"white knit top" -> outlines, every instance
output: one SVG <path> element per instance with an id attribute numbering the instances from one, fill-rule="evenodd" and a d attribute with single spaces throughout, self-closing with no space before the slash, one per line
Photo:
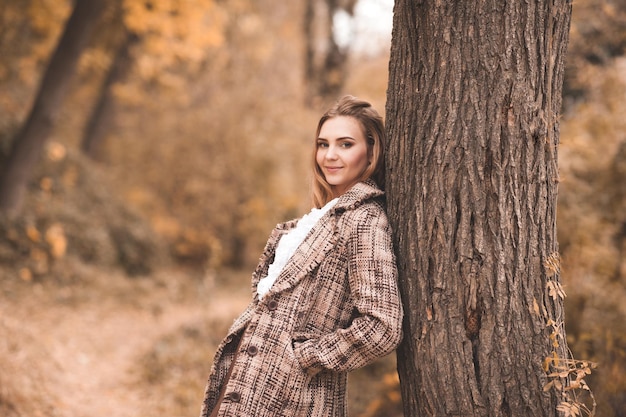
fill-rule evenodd
<path id="1" fill-rule="evenodd" d="M 313 208 L 310 213 L 306 214 L 298 221 L 296 226 L 281 238 L 277 246 L 273 263 L 269 267 L 267 276 L 260 280 L 257 287 L 257 294 L 261 300 L 270 289 L 295 251 L 322 216 L 336 204 L 338 198 L 335 198 L 319 209 Z"/>

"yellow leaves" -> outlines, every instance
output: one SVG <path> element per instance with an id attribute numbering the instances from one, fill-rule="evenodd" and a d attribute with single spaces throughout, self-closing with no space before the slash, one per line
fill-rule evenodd
<path id="1" fill-rule="evenodd" d="M 57 260 L 62 258 L 67 254 L 68 242 L 63 225 L 57 222 L 47 227 L 43 233 L 34 224 L 25 224 L 23 231 L 23 235 L 19 233 L 19 229 L 14 229 L 9 232 L 7 237 L 12 241 L 17 242 L 28 249 L 28 259 L 25 265 L 17 269 L 19 278 L 26 282 L 31 282 L 35 276 L 45 274 L 49 272 L 51 261 Z"/>
<path id="2" fill-rule="evenodd" d="M 43 34 L 48 33 L 60 31 L 59 23 L 66 20 L 70 13 L 70 7 L 71 3 L 63 1 L 53 0 L 38 0 L 30 2 L 28 12 L 29 19 L 33 29 L 38 32 Z"/>
<path id="3" fill-rule="evenodd" d="M 544 384 L 543 390 L 544 392 L 548 392 L 550 389 L 554 388 L 558 390 L 559 391 L 561 391 L 563 387 L 562 383 L 558 380 L 557 381 L 556 379 L 549 382 L 545 385 Z"/>
<path id="4" fill-rule="evenodd" d="M 560 282 L 549 280 L 546 285 L 550 296 L 553 300 L 557 301 L 557 299 L 563 299 L 567 296 L 560 283 Z"/>
<path id="5" fill-rule="evenodd" d="M 542 367 L 544 371 L 544 372 L 548 372 L 548 371 L 550 367 L 550 363 L 552 359 L 551 357 L 548 357 L 543 360 L 543 362 Z M 553 353 L 555 353 L 554 351 Z"/>
<path id="6" fill-rule="evenodd" d="M 583 414 L 590 417 L 595 415 L 596 403 L 594 396 L 583 378 L 591 373 L 596 364 L 586 360 L 580 360 L 574 359 L 569 356 L 566 343 L 562 347 L 560 341 L 565 342 L 564 323 L 562 319 L 548 318 L 545 326 L 552 329 L 549 338 L 551 345 L 551 354 L 543 360 L 542 367 L 549 381 L 543 386 L 543 391 L 547 392 L 554 389 L 562 396 L 563 400 L 559 405 L 559 411 L 564 415 L 577 416 Z M 554 292 L 550 294 L 554 299 L 565 296 L 559 293 L 560 284 L 554 281 L 549 281 L 548 284 L 552 284 L 549 288 Z M 578 393 L 586 393 L 586 400 L 582 400 Z M 589 408 L 586 403 L 592 404 Z"/>
<path id="7" fill-rule="evenodd" d="M 556 351 L 553 351 L 551 356 L 548 357 L 544 359 L 543 366 L 544 372 L 546 372 L 547 373 L 550 369 L 551 365 L 556 366 L 554 367 L 559 367 L 560 359 L 557 354 Z"/>
<path id="8" fill-rule="evenodd" d="M 558 252 L 552 252 L 548 257 L 544 263 L 544 267 L 546 268 L 546 273 L 548 277 L 552 277 L 558 275 L 560 272 L 560 256 Z"/>
<path id="9" fill-rule="evenodd" d="M 47 230 L 45 234 L 45 239 L 49 246 L 49 251 L 51 256 L 56 259 L 62 258 L 65 254 L 67 249 L 67 239 L 64 232 L 62 225 L 58 223 L 53 223 Z"/>
<path id="10" fill-rule="evenodd" d="M 546 283 L 547 290 L 550 297 L 555 301 L 559 301 L 565 298 L 566 294 L 560 282 L 554 277 L 558 277 L 560 273 L 561 267 L 560 256 L 558 252 L 552 252 L 547 258 L 544 263 L 546 275 L 549 279 Z M 556 279 L 550 279 L 551 278 L 555 278 Z"/>
<path id="11" fill-rule="evenodd" d="M 543 366 L 549 380 L 544 386 L 542 391 L 546 392 L 555 389 L 560 392 L 565 400 L 560 403 L 557 409 L 567 416 L 575 416 L 584 415 L 591 416 L 595 415 L 595 402 L 593 394 L 584 379 L 597 365 L 591 361 L 573 359 L 559 358 L 555 350 L 551 356 L 545 359 Z M 588 394 L 591 398 L 593 405 L 591 409 L 582 402 L 579 401 L 578 396 L 574 393 L 578 390 L 582 390 Z M 574 394 L 568 397 L 568 393 Z"/>
<path id="12" fill-rule="evenodd" d="M 92 48 L 84 51 L 80 58 L 78 69 L 79 73 L 83 74 L 94 68 L 100 70 L 105 70 L 111 65 L 112 57 L 107 51 L 99 48 Z"/>
<path id="13" fill-rule="evenodd" d="M 125 0 L 123 3 L 125 14 L 125 23 L 130 30 L 140 35 L 152 32 L 161 32 L 166 33 L 171 32 L 171 22 L 170 18 L 177 12 L 177 6 L 174 1 L 168 0 L 152 0 L 148 1 L 138 0 Z"/>
<path id="14" fill-rule="evenodd" d="M 65 158 L 67 152 L 66 147 L 62 144 L 58 142 L 53 141 L 48 143 L 46 147 L 46 155 L 51 161 L 56 162 L 60 161 Z"/>
<path id="15" fill-rule="evenodd" d="M 397 373 L 395 372 L 389 372 L 391 373 L 386 373 L 383 377 L 383 384 L 387 387 L 395 387 L 399 386 L 399 377 Z"/>
<path id="16" fill-rule="evenodd" d="M 576 403 L 571 403 L 563 401 L 557 406 L 557 410 L 563 413 L 564 417 L 573 417 L 581 415 L 581 409 L 580 404 Z"/>
<path id="17" fill-rule="evenodd" d="M 21 267 L 18 273 L 18 274 L 21 280 L 25 281 L 26 282 L 31 282 L 33 279 L 33 275 L 30 269 L 25 267 L 22 268 Z"/>
<path id="18" fill-rule="evenodd" d="M 151 224 L 156 232 L 161 235 L 171 240 L 175 239 L 177 237 L 181 234 L 182 227 L 179 220 L 174 217 L 162 214 L 158 214 L 153 216 Z"/>
<path id="19" fill-rule="evenodd" d="M 37 243 L 41 241 L 41 235 L 37 228 L 33 225 L 28 225 L 25 230 L 26 234 L 26 235 L 32 242 Z"/>
<path id="20" fill-rule="evenodd" d="M 558 335 L 556 332 L 552 332 L 549 337 L 551 341 L 552 345 L 552 347 L 557 348 L 559 347 Z"/>
<path id="21" fill-rule="evenodd" d="M 62 224 L 55 223 L 46 229 L 43 237 L 34 225 L 28 225 L 25 231 L 28 238 L 36 245 L 30 246 L 30 258 L 32 265 L 32 270 L 39 275 L 48 272 L 50 258 L 55 259 L 60 259 L 66 254 L 67 246 L 67 241 Z M 20 272 L 20 276 L 24 281 L 32 281 L 32 274 L 31 269 L 23 268 Z"/>
<path id="22" fill-rule="evenodd" d="M 566 378 L 568 377 L 570 373 L 569 369 L 566 369 L 566 370 L 559 372 L 555 372 L 548 374 L 549 377 L 553 377 Z"/>
<path id="23" fill-rule="evenodd" d="M 386 388 L 388 390 L 386 394 L 389 401 L 393 403 L 397 403 L 401 401 L 401 396 L 399 390 L 400 381 L 397 372 L 388 372 L 383 377 L 383 384 Z"/>
<path id="24" fill-rule="evenodd" d="M 174 65 L 182 63 L 189 69 L 197 70 L 206 57 L 208 50 L 222 45 L 224 41 L 224 30 L 227 23 L 227 13 L 213 1 L 199 0 L 188 0 L 183 2 L 171 0 L 153 0 L 148 2 L 137 0 L 124 0 L 124 7 L 125 12 L 124 21 L 129 30 L 139 35 L 143 42 L 142 49 L 146 52 L 138 59 L 138 65 L 141 76 L 146 79 L 158 78 Z"/>
<path id="25" fill-rule="evenodd" d="M 39 35 L 39 41 L 30 46 L 30 52 L 20 57 L 18 62 L 19 70 L 18 74 L 23 82 L 27 85 L 34 87 L 39 79 L 41 68 L 41 64 L 48 61 L 53 49 L 57 43 L 61 32 L 70 13 L 70 2 L 54 0 L 35 0 L 30 2 L 27 10 L 28 22 L 33 31 Z"/>
<path id="26" fill-rule="evenodd" d="M 399 391 L 395 390 L 394 391 L 390 391 L 387 393 L 387 397 L 391 403 L 399 403 L 401 400 L 401 395 Z"/>

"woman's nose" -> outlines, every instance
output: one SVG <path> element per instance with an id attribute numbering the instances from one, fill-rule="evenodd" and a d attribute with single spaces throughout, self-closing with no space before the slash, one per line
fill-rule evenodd
<path id="1" fill-rule="evenodd" d="M 331 160 L 337 159 L 336 158 L 337 156 L 335 147 L 333 146 L 329 146 L 325 155 L 325 158 Z"/>

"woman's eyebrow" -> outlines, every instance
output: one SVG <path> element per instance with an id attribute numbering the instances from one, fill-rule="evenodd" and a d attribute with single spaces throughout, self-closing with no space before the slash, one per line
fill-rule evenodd
<path id="1" fill-rule="evenodd" d="M 353 138 L 354 137 L 348 136 L 344 136 L 334 139 L 337 140 L 357 140 Z M 328 141 L 328 139 L 322 137 L 318 137 L 317 140 L 321 140 Z"/>

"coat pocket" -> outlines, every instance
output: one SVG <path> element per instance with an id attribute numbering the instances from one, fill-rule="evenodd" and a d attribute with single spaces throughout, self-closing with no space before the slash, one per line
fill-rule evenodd
<path id="1" fill-rule="evenodd" d="M 322 369 L 319 365 L 316 357 L 314 354 L 314 345 L 321 335 L 313 333 L 298 332 L 293 334 L 292 345 L 295 358 L 301 368 L 306 375 L 311 378 L 318 374 Z"/>
<path id="2" fill-rule="evenodd" d="M 285 362 L 291 364 L 291 371 L 287 380 L 284 386 L 284 390 L 283 407 L 281 415 L 292 416 L 304 416 L 308 414 L 308 410 L 314 405 L 314 398 L 311 391 L 310 386 L 311 377 L 307 374 L 306 370 L 302 368 L 296 356 L 292 342 L 289 347 L 285 350 L 286 357 Z"/>

